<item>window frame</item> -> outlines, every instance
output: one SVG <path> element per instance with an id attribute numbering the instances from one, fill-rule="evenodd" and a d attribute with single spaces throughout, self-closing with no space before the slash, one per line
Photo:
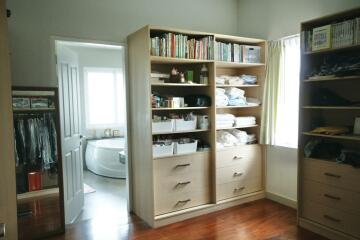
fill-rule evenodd
<path id="1" fill-rule="evenodd" d="M 122 119 L 118 110 L 124 108 L 125 113 L 125 98 L 120 95 L 122 95 L 121 91 L 117 93 L 117 89 L 125 90 L 125 82 L 124 73 L 122 68 L 117 68 L 95 67 L 83 67 L 84 81 L 84 91 L 85 113 L 85 128 L 88 130 L 96 129 L 117 128 L 121 128 L 125 127 L 125 115 Z M 115 104 L 114 108 L 115 112 L 115 122 L 111 123 L 93 124 L 90 123 L 90 110 L 88 82 L 88 74 L 91 72 L 95 72 L 112 73 L 114 77 L 114 85 L 113 92 L 115 99 Z M 122 79 L 117 80 L 117 74 L 122 75 Z"/>

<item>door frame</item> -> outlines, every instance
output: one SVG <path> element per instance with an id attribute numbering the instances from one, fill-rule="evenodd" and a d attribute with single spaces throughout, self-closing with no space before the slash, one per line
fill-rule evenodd
<path id="1" fill-rule="evenodd" d="M 125 147 L 126 155 L 126 160 L 127 174 L 126 179 L 127 201 L 127 205 L 128 213 L 133 212 L 133 183 L 131 153 L 129 143 L 131 142 L 130 121 L 130 112 L 129 95 L 130 89 L 129 89 L 128 64 L 128 48 L 126 43 L 113 42 L 98 40 L 93 40 L 77 38 L 70 37 L 54 36 L 50 36 L 50 53 L 51 77 L 54 82 L 59 86 L 57 71 L 57 55 L 56 46 L 57 42 L 69 42 L 89 44 L 94 44 L 115 46 L 119 46 L 123 47 L 124 51 L 124 64 L 125 90 L 125 94 L 126 104 L 125 108 L 126 114 L 125 135 L 126 143 Z"/>

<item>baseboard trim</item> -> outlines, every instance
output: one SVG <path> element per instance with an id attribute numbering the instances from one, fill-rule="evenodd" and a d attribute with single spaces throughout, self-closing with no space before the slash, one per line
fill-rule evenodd
<path id="1" fill-rule="evenodd" d="M 353 237 L 337 231 L 333 229 L 327 227 L 323 225 L 319 224 L 307 219 L 301 218 L 299 218 L 298 222 L 300 227 L 304 228 L 308 230 L 323 236 L 329 239 L 334 240 L 356 240 L 358 239 Z"/>
<path id="2" fill-rule="evenodd" d="M 265 193 L 264 191 L 256 193 L 247 195 L 240 199 L 237 198 L 232 201 L 229 200 L 225 202 L 220 202 L 216 204 L 210 204 L 206 205 L 206 207 L 198 209 L 194 211 L 192 211 L 181 213 L 175 216 L 163 217 L 156 217 L 154 223 L 153 227 L 155 228 L 181 221 L 202 215 L 221 210 L 231 207 L 243 204 L 249 202 L 265 198 Z"/>
<path id="3" fill-rule="evenodd" d="M 293 209 L 297 209 L 297 201 L 292 199 L 290 199 L 282 195 L 277 194 L 270 192 L 266 192 L 266 198 L 279 203 L 286 206 L 293 208 Z"/>

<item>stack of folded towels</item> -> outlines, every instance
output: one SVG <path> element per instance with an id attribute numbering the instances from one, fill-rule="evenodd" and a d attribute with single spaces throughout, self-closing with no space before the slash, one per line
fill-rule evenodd
<path id="1" fill-rule="evenodd" d="M 238 127 L 254 125 L 256 124 L 256 118 L 253 116 L 244 116 L 242 117 L 236 117 L 235 120 L 235 126 Z"/>
<path id="2" fill-rule="evenodd" d="M 248 134 L 244 131 L 243 131 L 236 129 L 233 129 L 229 130 L 222 130 L 217 132 L 216 141 L 217 147 L 219 148 L 236 146 L 240 145 L 251 144 L 256 143 L 256 138 L 255 134 Z"/>
<path id="3" fill-rule="evenodd" d="M 234 115 L 232 114 L 216 114 L 216 127 L 219 128 L 229 128 L 234 126 L 235 120 L 236 119 Z"/>
<path id="4" fill-rule="evenodd" d="M 238 76 L 234 76 L 222 75 L 218 77 L 216 77 L 216 84 L 221 85 L 252 85 L 256 84 L 257 80 L 257 77 L 253 75 L 246 75 L 245 74 Z"/>
<path id="5" fill-rule="evenodd" d="M 258 99 L 254 98 L 246 98 L 245 95 L 245 91 L 241 89 L 234 87 L 224 89 L 222 88 L 216 88 L 216 106 L 218 107 L 231 106 L 242 106 L 251 105 L 255 106 L 256 105 L 260 105 L 260 101 Z"/>

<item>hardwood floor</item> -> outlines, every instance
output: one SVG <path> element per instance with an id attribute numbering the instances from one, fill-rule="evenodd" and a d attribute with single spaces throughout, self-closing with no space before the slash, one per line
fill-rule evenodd
<path id="1" fill-rule="evenodd" d="M 292 209 L 268 200 L 260 200 L 258 201 L 238 206 L 170 225 L 155 229 L 148 227 L 145 223 L 135 216 L 129 216 L 129 223 L 120 223 L 112 221 L 109 222 L 88 220 L 68 227 L 65 235 L 52 238 L 53 240 L 92 239 L 120 240 L 125 239 L 148 240 L 229 240 L 237 239 L 244 240 L 314 240 L 324 240 L 326 239 L 296 226 L 296 211 Z"/>

